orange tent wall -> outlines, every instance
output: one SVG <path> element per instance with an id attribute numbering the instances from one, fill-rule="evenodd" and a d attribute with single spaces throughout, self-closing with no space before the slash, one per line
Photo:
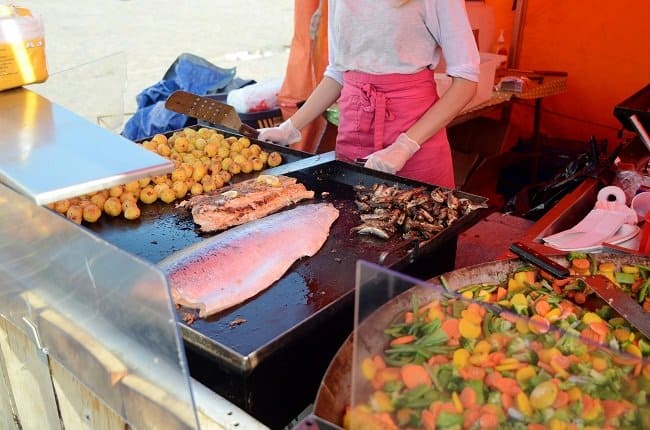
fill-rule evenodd
<path id="1" fill-rule="evenodd" d="M 621 126 L 612 113 L 615 105 L 650 83 L 650 51 L 647 47 L 648 32 L 646 27 L 650 20 L 650 1 L 644 0 L 529 0 L 524 26 L 523 41 L 518 69 L 531 70 L 555 70 L 568 72 L 568 92 L 548 97 L 542 101 L 541 133 L 548 136 L 566 139 L 585 141 L 592 135 L 599 139 L 607 139 L 611 144 L 617 140 L 616 135 Z M 495 12 L 495 29 L 505 29 L 506 47 L 510 47 L 514 17 L 511 0 L 486 0 L 487 4 L 493 7 Z M 532 105 L 523 103 L 516 107 L 512 120 L 522 132 L 530 132 L 532 120 Z"/>

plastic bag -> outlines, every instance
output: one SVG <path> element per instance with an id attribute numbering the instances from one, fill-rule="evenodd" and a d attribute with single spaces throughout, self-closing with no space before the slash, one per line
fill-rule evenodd
<path id="1" fill-rule="evenodd" d="M 277 96 L 283 81 L 280 77 L 268 81 L 246 86 L 242 88 L 230 91 L 227 97 L 227 103 L 235 108 L 236 111 L 242 113 L 257 112 L 275 109 L 279 106 Z"/>
<path id="2" fill-rule="evenodd" d="M 612 184 L 621 188 L 625 194 L 626 200 L 625 204 L 630 205 L 633 197 L 634 197 L 641 186 L 642 185 L 643 177 L 639 172 L 631 170 L 618 170 Z"/>
<path id="3" fill-rule="evenodd" d="M 18 87 L 26 84 L 42 82 L 46 80 L 48 76 L 46 64 L 44 28 L 40 19 L 32 14 L 29 9 L 15 6 L 0 6 L 0 90 Z"/>

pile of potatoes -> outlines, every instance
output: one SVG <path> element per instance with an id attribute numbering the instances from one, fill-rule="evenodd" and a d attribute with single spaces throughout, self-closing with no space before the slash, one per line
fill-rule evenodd
<path id="1" fill-rule="evenodd" d="M 266 152 L 258 145 L 250 142 L 246 137 L 226 137 L 214 129 L 204 128 L 197 129 L 187 128 L 174 133 L 168 138 L 161 133 L 141 143 L 143 147 L 173 161 L 175 166 L 171 174 L 144 178 L 94 193 L 53 203 L 47 206 L 78 224 L 96 222 L 104 213 L 113 217 L 122 216 L 129 220 L 140 218 L 139 203 L 150 204 L 158 200 L 168 203 L 184 198 L 188 195 L 197 195 L 217 190 L 230 182 L 234 175 L 263 170 L 266 166 L 274 167 L 282 163 L 282 155 L 277 152 Z"/>

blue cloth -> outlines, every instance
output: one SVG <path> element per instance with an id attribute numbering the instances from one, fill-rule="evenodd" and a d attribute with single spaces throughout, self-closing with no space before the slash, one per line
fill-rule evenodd
<path id="1" fill-rule="evenodd" d="M 168 97 L 176 90 L 184 90 L 199 95 L 219 93 L 255 82 L 238 79 L 235 80 L 236 68 L 225 69 L 217 66 L 200 57 L 185 52 L 177 58 L 164 75 L 161 81 L 147 88 L 136 96 L 137 109 L 134 115 L 127 121 L 121 134 L 131 140 L 137 140 L 185 127 L 196 123 L 195 119 L 166 109 L 164 105 Z"/>

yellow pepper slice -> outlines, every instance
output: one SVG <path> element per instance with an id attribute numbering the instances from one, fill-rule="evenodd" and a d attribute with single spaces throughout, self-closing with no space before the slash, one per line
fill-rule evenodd
<path id="1" fill-rule="evenodd" d="M 481 328 L 478 324 L 474 324 L 474 323 L 464 318 L 462 318 L 459 323 L 459 329 L 461 336 L 462 336 L 468 339 L 475 339 L 481 336 Z"/>
<path id="2" fill-rule="evenodd" d="M 549 381 L 545 381 L 536 386 L 533 390 L 530 395 L 530 405 L 534 408 L 539 410 L 547 408 L 551 406 L 555 402 L 558 392 L 558 388 L 555 383 Z"/>

